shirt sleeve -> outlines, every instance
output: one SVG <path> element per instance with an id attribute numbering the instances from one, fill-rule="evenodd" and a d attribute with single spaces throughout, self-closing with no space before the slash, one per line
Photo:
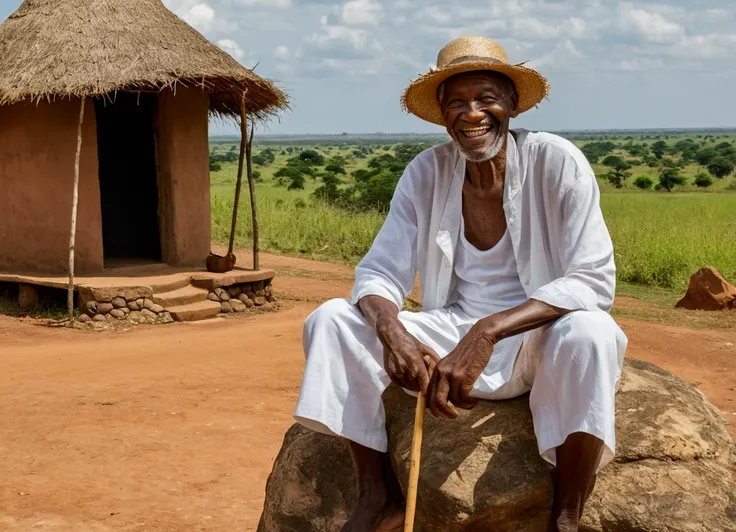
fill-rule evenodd
<path id="1" fill-rule="evenodd" d="M 609 311 L 613 303 L 615 288 L 615 266 L 612 242 L 600 208 L 600 194 L 594 175 L 587 174 L 580 177 L 564 195 L 562 207 L 556 216 L 557 220 L 549 229 L 558 232 L 560 245 L 557 250 L 559 263 L 563 265 L 564 275 L 540 287 L 532 294 L 531 298 L 568 310 L 598 310 Z"/>
<path id="2" fill-rule="evenodd" d="M 400 310 L 413 286 L 417 269 L 417 219 L 415 206 L 404 189 L 412 171 L 410 165 L 400 179 L 391 201 L 388 215 L 367 254 L 356 267 L 355 279 L 351 301 L 354 305 L 362 298 L 368 295 L 378 295 L 394 303 Z"/>

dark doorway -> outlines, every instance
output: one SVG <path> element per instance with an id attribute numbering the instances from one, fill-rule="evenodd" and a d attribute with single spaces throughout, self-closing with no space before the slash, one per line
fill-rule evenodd
<path id="1" fill-rule="evenodd" d="M 104 258 L 106 267 L 128 263 L 161 261 L 161 252 L 158 213 L 158 194 L 154 126 L 156 111 L 157 95 L 144 93 L 127 93 L 119 92 L 110 99 L 95 99 L 97 129 L 98 152 Z"/>

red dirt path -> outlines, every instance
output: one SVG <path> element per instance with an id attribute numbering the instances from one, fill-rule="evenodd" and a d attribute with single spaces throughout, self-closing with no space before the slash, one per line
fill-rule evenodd
<path id="1" fill-rule="evenodd" d="M 263 255 L 262 264 L 279 272 L 274 284 L 285 308 L 276 313 L 254 317 L 220 320 L 216 323 L 142 327 L 128 332 L 94 333 L 39 327 L 35 322 L 0 318 L 0 530 L 107 531 L 254 531 L 261 511 L 264 484 L 291 418 L 302 371 L 301 328 L 304 319 L 320 300 L 348 295 L 352 276 L 351 268 L 291 258 Z M 621 318 L 630 342 L 629 355 L 656 363 L 697 384 L 725 414 L 732 434 L 736 433 L 736 332 L 686 329 Z"/>

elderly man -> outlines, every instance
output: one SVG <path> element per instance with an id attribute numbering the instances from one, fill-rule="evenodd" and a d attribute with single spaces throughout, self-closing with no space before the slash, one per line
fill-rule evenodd
<path id="1" fill-rule="evenodd" d="M 503 49 L 492 39 L 476 37 L 453 40 L 439 52 L 437 67 L 408 86 L 402 101 L 409 112 L 446 128 L 452 140 L 421 153 L 408 165 L 397 186 L 387 218 L 368 253 L 357 267 L 352 300 L 329 300 L 307 318 L 304 333 L 306 365 L 295 418 L 314 430 L 348 439 L 360 484 L 359 502 L 343 530 L 352 532 L 400 530 L 404 515 L 389 496 L 396 482 L 386 461 L 387 440 L 381 394 L 392 380 L 410 392 L 426 392 L 428 407 L 435 416 L 456 417 L 458 408 L 471 409 L 480 399 L 500 400 L 531 392 L 529 400 L 540 456 L 553 465 L 556 492 L 549 530 L 575 530 L 598 471 L 613 459 L 615 448 L 614 399 L 628 340 L 608 313 L 614 298 L 615 272 L 612 244 L 599 207 L 599 190 L 591 167 L 574 144 L 551 134 L 509 130 L 510 119 L 540 103 L 549 87 L 541 75 L 525 66 L 509 64 Z M 400 311 L 419 271 L 423 311 L 415 313 Z"/>

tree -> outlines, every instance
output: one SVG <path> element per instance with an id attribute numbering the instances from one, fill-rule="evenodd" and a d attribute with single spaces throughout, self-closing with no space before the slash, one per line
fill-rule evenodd
<path id="1" fill-rule="evenodd" d="M 711 177 L 705 172 L 700 171 L 696 175 L 694 180 L 694 184 L 700 188 L 706 188 L 712 185 L 713 181 Z"/>
<path id="2" fill-rule="evenodd" d="M 347 173 L 342 165 L 333 164 L 329 164 L 325 167 L 325 171 L 334 173 L 335 174 L 340 174 L 344 175 Z"/>
<path id="3" fill-rule="evenodd" d="M 209 159 L 209 171 L 212 172 L 216 172 L 221 170 L 222 166 L 220 162 L 212 155 L 214 154 L 210 154 Z"/>
<path id="4" fill-rule="evenodd" d="M 397 160 L 406 166 L 410 162 L 420 153 L 430 147 L 426 144 L 416 144 L 404 143 L 396 146 L 394 152 Z"/>
<path id="5" fill-rule="evenodd" d="M 657 159 L 662 159 L 667 146 L 665 141 L 660 140 L 653 143 L 650 149 Z"/>
<path id="6" fill-rule="evenodd" d="M 584 145 L 581 150 L 590 163 L 597 163 L 600 158 L 608 155 L 615 147 L 615 143 L 608 141 L 604 141 L 602 142 L 589 142 Z"/>
<path id="7" fill-rule="evenodd" d="M 304 183 L 305 179 L 303 174 L 299 173 L 292 176 L 291 178 L 291 182 L 288 187 L 288 190 L 304 189 Z"/>
<path id="8" fill-rule="evenodd" d="M 299 154 L 299 160 L 300 160 L 309 164 L 317 166 L 324 164 L 324 157 L 314 150 L 309 149 L 304 151 Z"/>
<path id="9" fill-rule="evenodd" d="M 625 164 L 624 159 L 617 155 L 610 155 L 603 159 L 602 164 L 609 167 L 615 167 L 620 165 Z"/>
<path id="10" fill-rule="evenodd" d="M 700 165 L 707 166 L 718 156 L 718 152 L 712 147 L 703 147 L 696 152 L 695 159 Z"/>
<path id="11" fill-rule="evenodd" d="M 614 165 L 612 165 L 612 169 L 603 176 L 616 188 L 623 188 L 626 180 L 631 176 L 630 165 L 621 159 Z"/>
<path id="12" fill-rule="evenodd" d="M 724 156 L 718 156 L 713 159 L 711 163 L 707 165 L 707 169 L 713 176 L 718 178 L 722 178 L 730 174 L 734 169 L 734 163 L 729 159 Z"/>
<path id="13" fill-rule="evenodd" d="M 652 179 L 644 175 L 637 177 L 633 184 L 638 188 L 642 190 L 647 190 L 651 189 L 654 183 Z"/>
<path id="14" fill-rule="evenodd" d="M 260 166 L 264 166 L 274 163 L 276 154 L 274 150 L 270 148 L 266 148 L 259 153 L 253 156 L 252 162 Z"/>
<path id="15" fill-rule="evenodd" d="M 680 169 L 675 166 L 671 166 L 664 163 L 660 170 L 659 179 L 659 184 L 661 188 L 669 192 L 671 192 L 674 186 L 683 185 L 686 181 L 684 177 L 680 173 Z"/>
<path id="16" fill-rule="evenodd" d="M 327 172 L 322 175 L 322 179 L 323 185 L 319 187 L 313 192 L 313 196 L 317 199 L 331 203 L 338 202 L 341 197 L 341 193 L 338 187 L 341 183 L 338 177 L 332 173 Z"/>

